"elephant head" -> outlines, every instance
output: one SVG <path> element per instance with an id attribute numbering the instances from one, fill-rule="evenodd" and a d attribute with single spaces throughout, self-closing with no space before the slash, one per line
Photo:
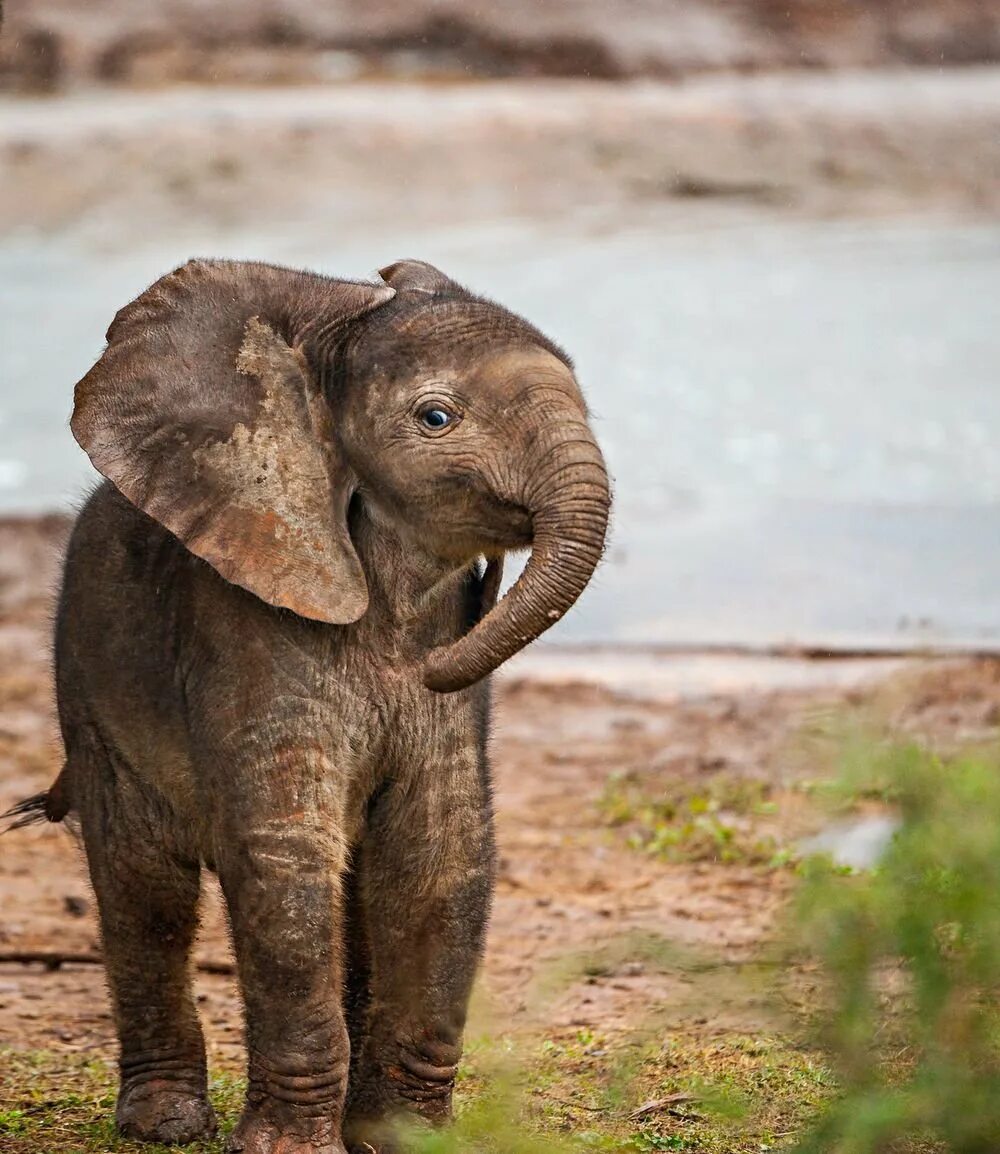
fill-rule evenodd
<path id="1" fill-rule="evenodd" d="M 72 431 L 95 465 L 131 502 L 161 523 L 224 577 L 270 603 L 320 621 L 343 625 L 361 618 L 369 604 L 366 578 L 351 539 L 347 511 L 353 497 L 369 503 L 417 545 L 455 566 L 531 545 L 531 558 L 512 589 L 465 637 L 428 655 L 422 677 L 430 688 L 444 692 L 460 689 L 483 677 L 557 621 L 579 597 L 602 553 L 610 503 L 607 475 L 570 362 L 563 352 L 523 319 L 469 292 L 426 263 L 405 260 L 382 270 L 383 283 L 348 282 L 257 263 L 195 260 L 161 279 L 115 316 L 103 356 L 76 387 Z"/>

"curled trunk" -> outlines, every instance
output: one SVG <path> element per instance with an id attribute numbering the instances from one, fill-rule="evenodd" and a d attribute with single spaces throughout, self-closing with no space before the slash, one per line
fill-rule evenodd
<path id="1" fill-rule="evenodd" d="M 585 588 L 603 552 L 610 506 L 609 484 L 603 458 L 587 426 L 574 423 L 565 427 L 559 441 L 533 473 L 537 480 L 524 496 L 533 520 L 532 554 L 521 576 L 507 594 L 477 626 L 455 644 L 432 651 L 423 670 L 425 685 L 439 692 L 455 692 L 480 680 L 557 622 L 570 609 Z"/>

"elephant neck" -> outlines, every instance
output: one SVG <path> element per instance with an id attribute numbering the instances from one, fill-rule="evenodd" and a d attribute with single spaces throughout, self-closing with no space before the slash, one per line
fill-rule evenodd
<path id="1" fill-rule="evenodd" d="M 397 528 L 388 515 L 368 500 L 355 498 L 350 510 L 350 532 L 368 582 L 369 602 L 367 618 L 389 624 L 397 631 L 413 634 L 415 638 L 427 638 L 428 644 L 437 644 L 438 624 L 450 634 L 453 614 L 462 612 L 462 596 L 470 569 L 470 563 L 443 559 L 423 547 L 415 535 Z"/>

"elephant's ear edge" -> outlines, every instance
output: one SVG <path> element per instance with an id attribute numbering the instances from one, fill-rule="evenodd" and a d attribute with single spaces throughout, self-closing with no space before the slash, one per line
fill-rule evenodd
<path id="1" fill-rule="evenodd" d="M 347 528 L 347 509 L 355 483 L 340 450 L 330 416 L 301 353 L 279 337 L 271 318 L 311 304 L 331 317 L 352 319 L 391 298 L 395 291 L 384 285 L 331 281 L 272 267 L 228 262 L 195 262 L 160 280 L 115 317 L 103 356 L 77 386 L 71 429 L 97 469 L 133 503 L 173 533 L 190 551 L 210 564 L 226 579 L 270 603 L 319 621 L 345 625 L 364 614 L 368 601 L 366 580 Z"/>

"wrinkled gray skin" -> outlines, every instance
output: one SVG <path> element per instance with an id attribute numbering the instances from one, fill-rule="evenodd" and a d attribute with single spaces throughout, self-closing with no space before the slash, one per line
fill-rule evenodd
<path id="1" fill-rule="evenodd" d="M 482 947 L 494 869 L 487 740 L 489 672 L 561 616 L 583 589 L 602 551 L 609 505 L 607 475 L 570 367 L 562 353 L 526 322 L 466 292 L 428 265 L 404 261 L 383 271 L 386 284 L 361 285 L 249 263 L 193 262 L 162 280 L 117 315 L 102 359 L 77 387 L 73 432 L 106 478 L 79 517 L 69 548 L 57 625 L 57 688 L 67 767 L 39 805 L 52 820 L 76 812 L 99 905 L 108 977 L 121 1044 L 120 1130 L 140 1139 L 183 1143 L 212 1133 L 204 1048 L 187 969 L 203 866 L 218 873 L 227 903 L 246 1013 L 249 1086 L 246 1105 L 228 1149 L 257 1154 L 391 1149 L 385 1121 L 403 1112 L 434 1122 L 447 1118 L 470 988 Z M 503 552 L 531 544 L 532 558 L 512 591 L 493 608 Z M 445 428 L 428 427 L 431 408 L 451 416 Z"/>

